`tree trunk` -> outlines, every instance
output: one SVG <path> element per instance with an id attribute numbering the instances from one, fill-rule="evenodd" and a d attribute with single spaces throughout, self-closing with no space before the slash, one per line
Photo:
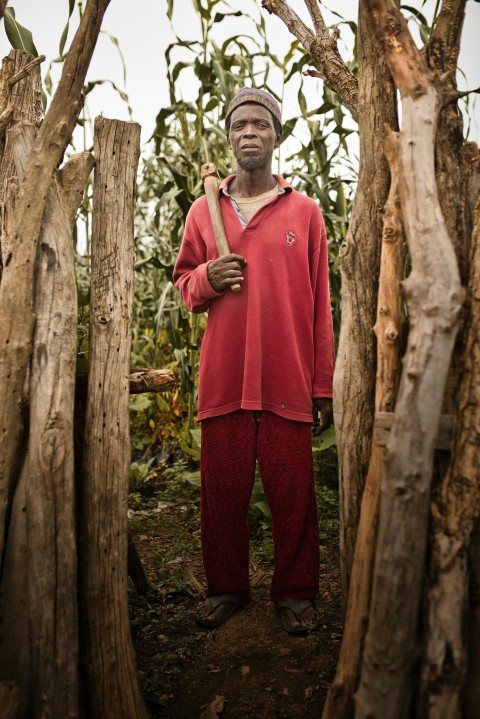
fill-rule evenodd
<path id="1" fill-rule="evenodd" d="M 64 63 L 61 79 L 47 114 L 35 140 L 16 199 L 16 209 L 13 221 L 12 236 L 9 240 L 9 263 L 4 267 L 0 289 L 0 395 L 2 399 L 0 406 L 0 557 L 2 556 L 5 538 L 5 523 L 12 487 L 17 469 L 21 422 L 21 398 L 31 351 L 34 321 L 33 306 L 33 280 L 38 241 L 47 192 L 55 168 L 59 163 L 73 131 L 81 106 L 81 93 L 87 71 L 109 0 L 88 0 L 80 24 Z"/>
<path id="2" fill-rule="evenodd" d="M 60 193 L 57 181 L 53 180 L 47 194 L 36 273 L 35 310 L 36 321 L 30 382 L 29 448 L 17 489 L 19 509 L 14 511 L 10 524 L 8 547 L 25 537 L 20 543 L 24 553 L 15 552 L 16 561 L 6 562 L 2 583 L 6 596 L 2 610 L 3 619 L 16 618 L 10 623 L 8 640 L 1 647 L 3 673 L 15 679 L 21 689 L 20 717 L 30 718 L 47 716 L 60 719 L 78 717 L 78 661 L 77 580 L 73 472 L 73 401 L 76 355 L 76 291 L 72 245 L 72 225 L 87 177 L 93 166 L 93 157 L 88 153 L 71 159 L 65 169 L 69 175 L 75 167 L 77 191 Z M 21 181 L 35 135 L 35 127 L 22 121 L 8 132 L 17 175 Z"/>
<path id="3" fill-rule="evenodd" d="M 345 603 L 348 592 L 363 490 L 368 468 L 373 428 L 375 377 L 375 343 L 372 329 L 375 323 L 382 228 L 382 209 L 387 199 L 389 184 L 389 172 L 384 153 L 384 126 L 397 127 L 395 94 L 392 81 L 380 48 L 372 34 L 364 6 L 360 3 L 359 32 L 359 110 L 360 162 L 358 187 L 346 240 L 340 250 L 342 278 L 342 320 L 334 383 L 334 410 L 338 444 L 340 478 L 340 539 L 343 594 Z"/>
<path id="4" fill-rule="evenodd" d="M 83 655 L 90 717 L 96 719 L 113 716 L 117 719 L 145 719 L 146 713 L 138 683 L 130 634 L 127 599 L 127 505 L 130 456 L 129 427 L 129 372 L 134 262 L 134 235 L 135 183 L 139 152 L 140 127 L 136 124 L 108 120 L 98 117 L 95 122 L 94 148 L 96 164 L 93 204 L 90 348 L 90 360 L 81 505 L 81 590 Z"/>
<path id="5" fill-rule="evenodd" d="M 393 424 L 383 466 L 382 497 L 369 626 L 365 646 L 360 686 L 356 698 L 356 719 L 406 719 L 410 714 L 412 695 L 412 670 L 418 654 L 417 631 L 424 572 L 430 487 L 435 437 L 440 417 L 444 389 L 457 329 L 459 311 L 463 296 L 455 255 L 440 209 L 435 181 L 434 142 L 439 103 L 430 73 L 412 40 L 401 12 L 381 0 L 366 0 L 385 49 L 386 58 L 402 97 L 402 130 L 400 134 L 400 189 L 403 218 L 412 261 L 412 272 L 404 284 L 410 315 L 410 331 Z"/>
<path id="6" fill-rule="evenodd" d="M 461 718 L 461 691 L 465 680 L 466 658 L 466 618 L 468 591 L 468 552 L 474 518 L 479 515 L 480 485 L 478 474 L 480 463 L 480 332 L 480 202 L 478 203 L 473 234 L 466 308 L 465 345 L 463 349 L 463 370 L 457 400 L 458 408 L 453 443 L 454 453 L 433 505 L 431 575 L 428 590 L 428 630 L 422 677 L 422 700 L 420 710 L 431 719 Z"/>
<path id="7" fill-rule="evenodd" d="M 380 496 L 382 448 L 374 436 L 369 466 L 364 490 L 351 574 L 346 617 L 339 660 L 335 679 L 329 690 L 321 719 L 347 719 L 353 715 L 354 707 L 353 696 L 358 684 L 362 649 L 367 629 Z M 388 159 L 392 178 L 389 195 L 385 208 L 377 314 L 377 321 L 374 328 L 377 339 L 377 371 L 375 401 L 376 412 L 393 412 L 400 374 L 400 360 L 402 317 L 400 294 L 400 283 L 403 278 L 405 259 L 405 247 L 398 193 L 398 136 L 391 131 L 386 142 L 386 155 Z"/>

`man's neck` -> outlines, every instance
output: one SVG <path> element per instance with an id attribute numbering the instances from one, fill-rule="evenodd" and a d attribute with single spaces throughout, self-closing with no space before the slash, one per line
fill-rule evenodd
<path id="1" fill-rule="evenodd" d="M 231 182 L 228 189 L 229 193 L 237 197 L 255 197 L 271 190 L 275 187 L 277 180 L 272 174 L 271 165 L 267 167 L 254 170 L 245 170 L 241 167 L 237 167 L 237 172 L 236 176 Z"/>

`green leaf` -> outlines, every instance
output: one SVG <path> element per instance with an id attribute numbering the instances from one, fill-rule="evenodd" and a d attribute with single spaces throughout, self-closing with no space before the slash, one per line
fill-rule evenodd
<path id="1" fill-rule="evenodd" d="M 6 8 L 4 14 L 5 31 L 9 41 L 13 48 L 24 50 L 36 57 L 38 56 L 38 52 L 34 44 L 31 31 L 30 31 L 18 23 L 15 17 L 15 12 L 13 8 Z"/>
<path id="2" fill-rule="evenodd" d="M 150 407 L 152 403 L 148 396 L 144 394 L 138 394 L 131 398 L 130 397 L 129 409 L 136 412 L 142 412 L 146 410 Z"/>

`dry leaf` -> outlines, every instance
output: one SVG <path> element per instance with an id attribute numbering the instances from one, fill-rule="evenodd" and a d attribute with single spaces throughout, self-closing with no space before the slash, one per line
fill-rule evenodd
<path id="1" fill-rule="evenodd" d="M 224 695 L 217 695 L 213 701 L 208 705 L 200 715 L 199 719 L 216 719 L 223 712 L 224 706 Z"/>

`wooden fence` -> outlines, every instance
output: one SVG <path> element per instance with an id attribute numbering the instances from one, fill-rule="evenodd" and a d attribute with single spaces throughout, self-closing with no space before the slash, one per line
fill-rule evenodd
<path id="1" fill-rule="evenodd" d="M 43 120 L 39 63 L 23 51 L 12 51 L 3 64 L 0 76 L 0 177 L 1 237 L 0 326 L 6 330 L 1 339 L 0 365 L 5 379 L 11 362 L 20 391 L 12 399 L 18 421 L 1 424 L 0 526 L 0 712 L 3 719 L 99 717 L 145 719 L 146 711 L 138 682 L 129 625 L 127 598 L 127 505 L 130 456 L 128 399 L 130 392 L 161 391 L 174 385 L 172 372 L 129 371 L 133 293 L 135 188 L 140 146 L 140 127 L 137 123 L 96 118 L 94 132 L 94 151 L 77 154 L 53 173 L 46 187 L 39 237 L 19 237 L 18 206 L 31 210 L 28 202 L 19 203 L 38 145 L 38 137 L 48 120 Z M 76 404 L 77 304 L 72 230 L 87 179 L 95 166 L 92 216 L 89 375 L 78 379 Z M 74 435 L 83 439 L 75 458 Z M 75 415 L 75 404 L 86 410 Z M 85 402 L 77 401 L 86 391 Z M 41 152 L 34 160 L 43 162 Z M 27 268 L 33 256 L 34 268 Z"/>

